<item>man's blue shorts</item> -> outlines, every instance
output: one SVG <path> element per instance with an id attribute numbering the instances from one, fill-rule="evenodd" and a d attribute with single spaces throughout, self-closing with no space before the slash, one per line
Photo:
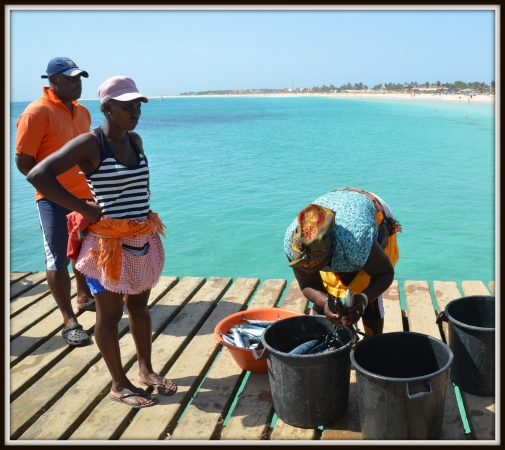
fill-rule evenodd
<path id="1" fill-rule="evenodd" d="M 70 260 L 67 256 L 68 232 L 67 219 L 66 215 L 72 211 L 54 202 L 45 198 L 37 201 L 37 208 L 39 213 L 40 225 L 43 236 L 45 255 L 46 269 L 56 271 L 68 267 Z"/>

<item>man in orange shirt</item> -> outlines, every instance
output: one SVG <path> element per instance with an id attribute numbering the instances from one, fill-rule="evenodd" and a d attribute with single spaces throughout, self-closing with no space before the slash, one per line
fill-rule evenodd
<path id="1" fill-rule="evenodd" d="M 65 144 L 76 136 L 90 131 L 91 119 L 90 113 L 83 105 L 78 103 L 82 90 L 81 76 L 88 77 L 88 73 L 78 68 L 73 61 L 65 57 L 56 57 L 49 62 L 46 72 L 41 78 L 48 78 L 50 87 L 43 87 L 43 96 L 29 104 L 17 121 L 15 160 L 18 170 L 25 175 L 39 162 L 61 148 Z M 63 316 L 64 326 L 62 334 L 67 344 L 76 346 L 87 345 L 91 342 L 90 338 L 78 322 L 71 303 L 71 284 L 68 269 L 69 260 L 67 253 L 68 232 L 66 215 L 72 212 L 45 198 L 40 192 L 36 191 L 36 200 L 44 242 L 47 281 L 52 294 Z M 76 166 L 58 177 L 58 181 L 68 190 L 83 200 L 93 198 L 84 176 Z M 93 306 L 94 300 L 83 274 L 76 270 L 72 262 L 77 288 L 77 308 L 81 310 Z"/>

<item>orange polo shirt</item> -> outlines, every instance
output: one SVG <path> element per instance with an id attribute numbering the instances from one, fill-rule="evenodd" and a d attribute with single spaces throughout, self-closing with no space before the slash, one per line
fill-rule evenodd
<path id="1" fill-rule="evenodd" d="M 37 163 L 61 148 L 69 141 L 79 135 L 90 131 L 91 117 L 87 108 L 74 100 L 72 113 L 55 94 L 52 88 L 43 87 L 43 96 L 28 105 L 16 122 L 17 129 L 15 154 L 22 153 L 34 157 Z M 79 173 L 80 169 L 76 166 L 56 178 L 71 193 L 80 198 L 92 198 L 91 192 L 87 184 L 85 176 Z M 36 189 L 36 202 L 45 197 Z"/>

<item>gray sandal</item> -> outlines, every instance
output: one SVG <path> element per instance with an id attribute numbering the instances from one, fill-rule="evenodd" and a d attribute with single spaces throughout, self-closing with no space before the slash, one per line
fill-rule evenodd
<path id="1" fill-rule="evenodd" d="M 91 338 L 87 333 L 83 331 L 82 325 L 78 324 L 74 324 L 62 330 L 62 335 L 67 345 L 76 346 L 85 346 L 91 344 Z"/>

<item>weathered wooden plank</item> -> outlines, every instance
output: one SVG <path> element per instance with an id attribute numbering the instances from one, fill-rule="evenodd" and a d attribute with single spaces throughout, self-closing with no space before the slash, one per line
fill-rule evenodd
<path id="1" fill-rule="evenodd" d="M 211 290 L 200 289 L 205 280 L 204 278 L 185 277 L 154 306 L 151 311 L 151 317 L 164 316 L 157 321 L 157 328 L 153 327 L 153 350 L 165 349 L 165 360 L 172 358 L 182 345 L 191 339 L 191 335 L 196 331 L 216 301 Z M 67 427 L 71 440 L 85 440 L 88 436 L 93 435 L 95 439 L 107 440 L 116 438 L 123 423 L 130 417 L 132 410 L 129 406 L 116 403 L 109 399 L 110 376 L 106 370 L 102 375 L 101 388 L 107 390 L 107 394 L 87 417 L 81 417 L 79 422 L 74 422 Z M 136 361 L 126 374 L 132 383 L 138 386 L 138 364 Z M 177 337 L 171 346 L 161 346 L 158 342 L 165 334 Z M 86 403 L 81 405 L 69 395 L 66 408 L 80 406 L 83 416 L 86 410 Z M 134 357 L 135 353 L 133 341 L 129 339 L 121 353 L 127 352 Z M 165 328 L 161 328 L 165 322 L 176 316 Z M 78 382 L 75 387 L 85 390 L 85 383 L 81 387 Z M 153 368 L 156 372 L 160 371 L 153 364 Z M 185 305 L 183 309 L 179 313 L 179 307 Z"/>
<path id="2" fill-rule="evenodd" d="M 62 315 L 59 309 L 56 310 L 29 328 L 17 337 L 12 340 L 10 344 L 10 357 L 11 367 L 17 364 L 27 355 L 47 340 L 49 336 L 52 336 L 63 329 L 63 320 Z M 77 310 L 76 304 L 77 298 L 74 296 L 71 300 L 73 309 L 79 320 L 82 313 Z M 60 334 L 60 338 L 63 343 L 63 339 Z"/>
<path id="3" fill-rule="evenodd" d="M 436 317 L 427 282 L 423 281 L 419 282 L 405 281 L 405 289 L 407 298 L 409 330 L 425 334 L 441 340 L 441 336 L 440 331 L 436 322 Z M 448 439 L 461 440 L 465 439 L 464 430 L 454 390 L 450 382 L 448 377 L 441 439 L 446 440 Z"/>
<path id="4" fill-rule="evenodd" d="M 472 438 L 478 440 L 495 440 L 495 397 L 483 397 L 477 396 L 461 391 L 462 398 L 470 425 Z"/>
<path id="5" fill-rule="evenodd" d="M 363 439 L 361 432 L 361 428 L 359 411 L 358 388 L 356 377 L 356 372 L 353 368 L 351 371 L 350 378 L 348 408 L 344 416 L 335 422 L 324 427 L 321 439 L 324 440 L 339 440 L 352 438 L 353 440 L 358 438 Z"/>
<path id="6" fill-rule="evenodd" d="M 454 389 L 450 374 L 447 378 L 446 396 L 444 408 L 444 414 L 441 433 L 440 440 L 465 440 L 466 438 L 465 432 Z"/>
<path id="7" fill-rule="evenodd" d="M 11 272 L 10 275 L 10 284 L 12 284 L 18 281 L 31 273 L 32 272 Z"/>
<path id="8" fill-rule="evenodd" d="M 16 297 L 22 294 L 32 288 L 46 279 L 45 272 L 37 272 L 29 275 L 10 285 L 10 298 L 11 300 Z"/>
<path id="9" fill-rule="evenodd" d="M 405 290 L 407 302 L 407 314 L 409 327 L 409 331 L 423 333 L 441 340 L 439 329 L 436 323 L 436 316 L 432 301 L 427 281 L 405 281 Z"/>
<path id="10" fill-rule="evenodd" d="M 192 402 L 187 409 L 170 439 L 174 440 L 211 439 L 215 433 L 216 428 L 222 419 L 233 400 L 232 396 L 238 388 L 237 384 L 241 378 L 243 371 L 236 363 L 227 348 L 223 347 L 222 351 L 215 360 L 211 369 Z M 259 283 L 259 279 L 251 279 L 239 278 L 227 293 L 223 301 L 232 301 L 238 305 L 247 303 Z M 236 298 L 231 299 L 232 295 Z"/>
<path id="11" fill-rule="evenodd" d="M 11 369 L 11 394 L 15 393 L 21 386 L 27 383 L 41 372 L 47 371 L 51 367 L 59 361 L 60 355 L 68 354 L 73 348 L 65 344 L 61 334 L 52 337 L 41 346 L 28 355 L 17 365 Z M 153 289 L 150 297 L 151 305 L 163 291 L 172 287 L 177 281 L 177 277 L 162 277 L 158 286 Z M 91 311 L 86 311 L 79 316 L 79 323 L 83 326 L 84 330 L 92 330 L 95 324 L 96 313 Z M 157 323 L 163 315 L 154 310 L 161 301 L 151 309 L 152 325 L 154 331 L 158 328 Z M 124 316 L 127 317 L 127 312 Z"/>
<path id="12" fill-rule="evenodd" d="M 472 280 L 470 281 L 463 281 L 462 286 L 465 296 L 472 296 L 476 295 L 485 296 L 489 296 L 490 294 L 488 290 L 485 286 L 483 282 L 479 280 Z"/>
<path id="13" fill-rule="evenodd" d="M 228 422 L 227 426 L 222 429 L 221 440 L 260 440 L 265 434 L 266 427 L 269 427 L 270 421 L 273 414 L 273 406 L 268 373 L 251 373 L 243 390 L 240 394 L 236 405 Z"/>
<path id="14" fill-rule="evenodd" d="M 234 439 L 261 439 L 263 436 L 268 423 L 273 414 L 273 409 L 268 374 L 252 373 L 240 395 L 226 427 L 222 430 L 221 439 L 225 440 Z M 291 283 L 280 308 L 301 312 L 306 312 L 307 308 L 307 299 L 304 298 L 296 280 Z M 282 436 L 282 431 L 277 433 Z"/>
<path id="15" fill-rule="evenodd" d="M 11 403 L 11 423 L 10 434 L 12 439 L 18 439 L 21 434 L 25 432 L 28 428 L 42 413 L 46 409 L 82 375 L 87 368 L 95 362 L 99 357 L 99 352 L 95 343 L 89 346 L 74 348 L 69 355 L 53 367 L 40 379 L 35 382 L 21 395 Z M 127 326 L 127 320 L 123 319 L 120 325 Z"/>
<path id="16" fill-rule="evenodd" d="M 434 290 L 437 300 L 439 307 L 437 313 L 440 313 L 444 311 L 448 303 L 453 300 L 461 297 L 461 295 L 456 283 L 457 282 L 450 282 L 434 281 Z M 449 343 L 449 337 L 448 324 L 446 321 L 442 321 L 442 328 L 444 335 L 446 343 Z"/>
<path id="17" fill-rule="evenodd" d="M 210 440 L 214 434 L 219 421 L 222 420 L 224 413 L 233 400 L 232 394 L 236 392 L 237 384 L 241 378 L 243 371 L 235 362 L 228 348 L 224 347 L 207 375 L 203 384 L 200 388 L 197 395 L 186 411 L 184 415 L 169 439 L 174 440 Z"/>
<path id="18" fill-rule="evenodd" d="M 22 435 L 19 439 L 65 439 L 82 420 L 93 403 L 99 400 L 103 392 L 107 390 L 110 385 L 111 378 L 106 365 L 102 358 L 87 371 L 72 387 Z M 151 315 L 157 320 L 153 320 L 153 334 L 159 333 L 159 329 L 164 323 L 164 317 L 169 321 L 170 316 L 174 316 L 178 310 L 177 305 L 169 304 L 160 305 L 160 300 L 151 309 L 157 308 L 156 313 Z M 121 358 L 123 366 L 128 365 L 136 356 L 136 350 L 134 341 L 130 331 L 120 340 Z M 177 278 L 173 277 L 161 281 L 169 284 L 168 289 L 176 283 Z"/>
<path id="19" fill-rule="evenodd" d="M 20 312 L 36 302 L 47 295 L 50 294 L 50 290 L 47 281 L 44 281 L 14 299 L 10 303 L 10 315 L 11 317 L 15 314 Z M 53 298 L 53 303 L 55 303 L 54 300 Z"/>
<path id="20" fill-rule="evenodd" d="M 211 439 L 220 419 L 225 412 L 224 408 L 221 408 L 218 416 L 217 411 L 212 416 L 211 422 L 206 418 L 201 417 L 205 412 L 205 408 L 200 406 L 199 394 L 197 394 L 193 403 L 190 407 L 170 438 L 173 439 L 189 439 L 198 432 L 198 439 Z M 286 285 L 286 280 L 266 280 L 256 294 L 249 304 L 248 309 L 263 308 L 273 307 L 278 301 L 283 290 Z M 237 387 L 235 383 L 239 381 L 243 372 L 232 359 L 231 363 L 235 368 L 237 375 L 234 379 L 229 380 L 225 378 L 226 386 L 226 391 L 229 395 Z M 223 356 L 222 353 L 216 360 L 214 364 L 215 366 L 223 364 L 220 360 Z M 196 431 L 192 423 L 205 424 L 205 429 L 200 425 Z M 223 399 L 215 403 L 221 406 L 227 396 Z M 202 388 L 209 389 L 206 385 L 207 380 L 203 383 Z M 230 364 L 228 354 L 226 364 Z M 206 399 L 206 404 L 211 403 Z M 190 410 L 192 415 L 187 415 Z M 222 392 L 224 388 L 219 389 Z M 207 376 L 212 378 L 210 374 Z M 229 382 L 232 381 L 232 386 Z"/>
<path id="21" fill-rule="evenodd" d="M 383 294 L 383 305 L 385 314 L 384 319 L 384 328 L 383 332 L 403 331 L 403 325 L 401 305 L 398 285 L 398 281 L 394 280 L 392 284 Z"/>
<path id="22" fill-rule="evenodd" d="M 223 428 L 221 435 L 221 440 L 260 440 L 263 436 L 266 428 L 273 413 L 272 401 L 269 383 L 268 374 L 251 373 L 244 388 L 238 398 L 226 427 Z M 277 303 L 286 285 L 286 280 L 266 280 L 262 285 L 250 303 L 248 309 L 274 307 Z"/>
<path id="23" fill-rule="evenodd" d="M 304 297 L 299 287 L 298 283 L 295 278 L 290 284 L 285 296 L 280 306 L 284 309 L 292 310 L 307 313 L 308 300 Z"/>
<path id="24" fill-rule="evenodd" d="M 11 438 L 17 439 L 59 398 L 93 365 L 102 357 L 95 342 L 85 347 L 76 347 L 63 359 L 54 366 L 41 378 L 36 381 L 24 392 L 11 403 Z M 155 302 L 164 288 L 164 281 L 162 280 L 157 287 L 152 290 L 149 300 L 150 305 Z M 128 327 L 128 319 L 124 316 L 119 323 L 118 329 L 120 336 Z"/>
<path id="25" fill-rule="evenodd" d="M 480 397 L 461 391 L 462 396 L 473 437 L 478 440 L 495 438 L 495 397 Z M 491 295 L 482 281 L 463 281 L 462 286 L 465 296 L 479 295 L 486 296 Z"/>
<path id="26" fill-rule="evenodd" d="M 200 379 L 204 376 L 210 364 L 217 354 L 220 344 L 214 339 L 213 332 L 216 324 L 225 317 L 239 310 L 241 306 L 229 301 L 221 301 L 214 310 L 165 376 L 166 378 L 173 379 L 178 385 L 177 393 L 168 397 L 156 394 L 159 401 L 155 408 L 147 408 L 140 410 L 124 433 L 120 436 L 121 440 L 134 439 L 156 440 L 166 438 L 166 430 L 169 424 L 175 420 L 189 400 Z M 211 278 L 207 283 L 215 286 L 214 298 L 219 299 L 232 281 L 228 278 Z M 154 361 L 152 366 L 157 370 Z"/>
<path id="27" fill-rule="evenodd" d="M 294 427 L 284 422 L 278 417 L 275 426 L 271 434 L 270 439 L 273 440 L 310 440 L 314 439 L 316 435 L 317 429 L 308 428 L 304 428 Z"/>
<path id="28" fill-rule="evenodd" d="M 356 378 L 356 372 L 352 368 L 350 378 L 350 383 L 348 409 L 343 417 L 337 421 L 324 427 L 321 440 L 358 440 L 363 439 L 360 422 L 358 398 L 358 390 Z M 390 288 L 383 293 L 383 303 L 385 312 L 384 333 L 399 331 L 404 331 L 403 327 L 402 314 L 398 285 L 398 281 L 394 280 Z"/>
<path id="29" fill-rule="evenodd" d="M 18 439 L 18 441 L 29 440 L 53 440 L 66 438 L 69 428 L 79 420 L 90 404 L 96 403 L 99 399 L 110 386 L 110 376 L 105 362 L 102 357 L 95 363 L 91 365 L 87 371 L 66 385 L 66 389 L 55 396 L 55 402 L 41 411 L 45 411 Z M 134 344 L 132 335 L 128 332 L 120 341 L 121 361 L 123 365 L 127 364 L 134 355 Z M 86 436 L 86 440 L 91 438 L 96 439 L 94 433 Z M 61 379 L 67 375 L 66 371 L 59 374 Z"/>
<path id="30" fill-rule="evenodd" d="M 488 283 L 489 289 L 492 295 L 495 295 L 495 281 L 491 281 Z"/>
<path id="31" fill-rule="evenodd" d="M 58 362 L 60 356 L 67 356 L 74 348 L 66 344 L 60 332 L 59 333 L 49 339 L 49 340 L 22 359 L 17 365 L 11 368 L 10 387 L 11 395 L 18 396 L 18 390 L 23 386 L 32 382 L 36 382 L 39 377 L 39 372 L 48 370 Z M 96 319 L 95 312 L 87 311 L 79 316 L 79 322 L 83 327 L 84 330 L 93 330 Z M 23 340 L 23 336 L 19 338 Z"/>
<path id="32" fill-rule="evenodd" d="M 274 307 L 277 303 L 282 293 L 285 288 L 287 283 L 285 279 L 269 279 L 265 280 L 252 299 L 249 305 L 248 304 L 248 309 L 259 308 L 265 308 Z"/>
<path id="33" fill-rule="evenodd" d="M 102 366 L 95 364 L 90 368 L 88 372 L 84 372 L 73 379 L 78 379 L 77 383 L 68 389 L 64 396 L 71 392 L 74 397 L 71 401 L 71 396 L 66 397 L 67 404 L 64 408 L 58 405 L 60 414 L 56 414 L 58 409 L 53 409 L 58 402 L 54 403 L 57 396 L 44 404 L 53 412 L 47 416 L 52 418 L 47 422 L 56 424 L 59 420 L 73 416 L 74 423 L 69 428 L 66 423 L 62 421 L 63 427 L 67 430 L 60 434 L 59 440 L 68 438 L 68 434 L 84 420 L 89 413 L 84 406 L 78 406 L 87 404 L 88 410 L 92 408 L 102 399 L 103 399 L 99 406 L 103 403 L 106 407 L 94 409 L 101 412 L 96 416 L 96 420 L 90 425 L 86 433 L 81 433 L 81 437 L 71 436 L 71 439 L 80 439 L 89 440 L 91 435 L 93 439 L 101 439 L 95 436 L 95 432 L 103 424 L 107 430 L 104 434 L 109 433 L 107 439 L 117 439 L 122 431 L 127 427 L 128 422 L 132 417 L 135 412 L 131 408 L 112 402 L 108 399 L 108 393 L 107 382 L 105 390 L 100 390 L 94 381 L 98 378 L 98 374 L 109 373 L 100 359 Z M 267 380 L 266 390 L 260 388 L 265 387 L 265 379 L 269 380 L 267 374 L 251 374 L 241 396 L 248 392 L 248 389 L 255 394 L 255 400 L 258 400 L 258 396 L 262 396 L 266 400 L 261 407 L 258 404 L 258 412 L 254 411 L 254 407 L 247 408 L 247 402 L 241 402 L 240 397 L 227 427 L 222 430 L 221 440 L 234 439 L 265 439 L 265 432 L 273 411 L 271 404 L 271 395 Z M 14 373 L 14 379 L 11 375 L 11 393 L 15 393 L 15 399 L 13 403 L 25 394 L 33 386 L 25 387 L 30 384 L 30 380 L 40 377 L 40 372 L 46 372 L 48 363 L 45 362 L 47 357 L 49 362 L 53 358 L 59 361 L 64 356 L 63 360 L 69 359 L 74 352 L 72 348 L 69 353 L 67 346 L 62 347 L 63 343 L 62 336 L 58 334 L 51 338 L 30 355 L 26 356 L 18 363 L 19 367 L 15 367 L 10 371 Z M 480 407 L 474 396 L 462 392 L 465 406 L 472 429 L 472 438 L 482 440 L 493 440 L 495 435 L 494 418 L 494 407 L 495 409 L 494 397 L 477 397 L 481 403 Z M 455 395 L 452 389 L 452 383 L 448 379 L 448 386 L 444 416 L 444 422 L 441 440 L 457 440 L 464 439 L 464 432 L 458 410 L 451 418 L 450 403 L 450 397 Z M 272 439 L 313 439 L 315 435 L 309 438 L 297 436 L 297 430 L 301 430 L 306 433 L 305 429 L 298 429 L 282 423 L 282 421 L 278 419 L 278 428 L 274 429 L 272 433 Z M 362 435 L 357 431 L 350 430 L 348 425 L 347 429 L 333 430 L 328 426 L 323 432 L 322 440 L 333 439 L 361 439 Z M 444 300 L 449 298 L 450 294 L 456 284 L 454 283 L 448 288 L 449 282 L 434 282 L 434 290 L 439 306 L 439 310 L 442 310 L 444 306 Z M 490 295 L 483 283 L 478 281 L 462 282 L 462 287 L 466 296 L 471 295 Z M 387 326 L 392 324 L 389 320 L 393 315 L 389 309 L 389 305 L 396 307 L 394 300 L 386 297 L 385 293 L 384 300 L 386 315 L 385 332 L 388 332 Z M 236 412 L 237 413 L 237 420 L 243 423 L 242 429 L 243 433 L 240 435 L 231 436 L 230 432 L 234 429 L 229 427 Z M 123 409 L 124 413 L 119 425 L 107 423 L 109 416 L 119 409 Z M 31 406 L 37 408 L 39 392 L 45 392 L 45 385 L 39 384 L 37 388 L 31 394 L 31 399 L 36 399 L 28 410 L 28 414 L 31 414 Z M 37 426 L 45 432 L 43 425 L 47 417 L 41 418 L 42 411 L 39 408 L 33 418 L 28 420 L 31 424 L 39 417 L 35 423 L 40 422 Z M 256 295 L 250 303 L 249 308 L 266 307 L 271 305 L 261 303 L 260 289 Z M 32 327 L 20 337 L 27 337 L 25 334 L 40 325 L 49 317 L 58 314 L 58 321 L 60 330 L 62 326 L 61 315 L 58 311 L 54 311 L 42 321 Z M 180 414 L 185 406 L 184 401 L 177 404 L 178 408 L 171 421 L 171 425 L 167 425 L 164 431 L 167 431 L 167 426 L 174 427 L 177 419 L 177 413 Z M 81 315 L 79 319 L 85 328 L 87 321 L 86 317 L 90 317 L 90 328 L 92 325 L 95 313 L 90 312 L 86 312 Z M 285 280 L 268 280 L 268 285 L 281 283 L 273 289 L 279 289 L 279 297 L 286 285 Z M 162 364 L 161 360 L 163 359 L 166 364 L 168 352 L 168 358 L 175 358 L 173 352 L 170 356 L 171 350 L 170 345 L 164 345 L 165 356 L 157 363 Z M 132 349 L 132 342 L 127 343 L 127 339 L 132 339 L 126 336 L 119 342 L 127 349 Z M 72 377 L 72 370 L 60 372 L 60 384 L 62 379 L 66 380 L 69 376 Z M 203 391 L 199 393 L 195 399 L 202 394 L 201 401 L 203 402 L 207 395 L 211 395 L 216 388 L 207 391 Z M 41 338 L 41 341 L 47 340 L 48 335 L 46 330 L 40 326 L 41 335 L 34 338 Z M 37 428 L 34 428 L 33 435 L 28 439 L 37 439 L 45 434 L 36 432 Z M 24 373 L 28 375 L 22 381 L 12 382 L 16 377 Z M 83 399 L 77 401 L 77 415 L 69 414 L 68 411 L 72 411 L 76 404 L 75 400 L 81 398 Z M 490 292 L 494 295 L 494 281 L 488 284 Z M 238 416 L 240 404 L 245 406 L 241 417 Z M 265 286 L 265 296 L 272 295 L 269 291 L 270 286 Z M 219 388 L 220 384 L 216 375 L 209 378 L 217 383 Z M 138 373 L 136 362 L 130 371 L 134 369 L 132 373 Z M 163 431 L 157 439 L 162 439 L 167 435 Z M 292 296 L 289 288 L 285 300 Z M 17 386 L 21 393 L 13 391 L 13 386 Z M 159 335 L 159 339 L 165 337 L 165 330 Z M 223 369 L 226 370 L 231 366 L 223 363 Z M 31 434 L 21 435 L 22 441 Z M 206 434 L 208 434 L 207 425 L 203 425 Z M 129 439 L 125 433 L 120 439 Z M 198 379 L 191 389 L 193 390 L 199 382 Z M 161 402 L 156 407 L 148 409 L 154 410 L 161 406 Z M 283 304 L 282 307 L 288 309 L 294 309 Z M 41 377 L 46 377 L 51 372 L 50 370 Z M 258 381 L 256 388 L 253 382 L 256 378 Z M 294 302 L 301 300 L 294 295 Z M 158 315 L 153 320 L 153 325 L 158 319 Z M 211 411 L 210 415 L 216 416 L 215 411 Z M 412 308 L 407 312 L 408 316 L 413 311 Z M 78 357 L 75 362 L 82 365 Z M 422 329 L 417 332 L 428 334 Z M 163 398 L 158 396 L 162 401 L 171 397 Z M 169 337 L 176 338 L 182 337 L 178 335 Z M 291 290 L 295 293 L 298 286 Z M 21 433 L 20 431 L 14 438 L 19 437 Z M 253 421 L 259 417 L 261 419 L 257 422 Z M 258 299 L 257 306 L 253 303 Z M 188 354 L 187 358 L 195 357 Z M 461 296 L 458 290 L 457 298 Z M 205 413 L 204 408 L 199 413 Z M 110 434 L 111 429 L 120 431 L 114 431 Z M 153 335 L 155 334 L 154 325 L 153 327 Z M 24 430 L 31 429 L 25 426 Z M 248 405 L 252 404 L 251 398 Z M 219 425 L 220 418 L 216 421 Z M 177 429 L 175 428 L 172 439 Z M 211 422 L 215 423 L 215 417 Z M 168 373 L 167 377 L 172 378 Z M 90 384 L 90 377 L 93 381 Z M 285 428 L 284 433 L 281 428 Z M 300 304 L 302 307 L 303 299 Z M 212 338 L 207 337 L 208 341 Z M 65 355 L 66 350 L 69 354 Z M 397 318 L 397 309 L 395 313 Z M 215 363 L 218 363 L 219 357 Z M 454 396 L 454 405 L 456 403 Z M 472 401 L 474 406 L 472 410 Z M 290 288 L 292 287 L 293 283 L 291 283 Z M 16 342 L 15 338 L 12 343 Z M 59 395 L 65 390 L 64 388 Z M 212 439 L 216 438 L 215 434 Z M 201 357 L 205 358 L 205 354 Z M 442 291 L 439 294 L 438 290 Z M 131 380 L 136 380 L 136 377 Z M 29 338 L 25 341 L 31 340 Z M 52 439 L 50 437 L 45 439 Z M 126 320 L 126 316 L 123 321 Z"/>
<path id="34" fill-rule="evenodd" d="M 10 320 L 10 335 L 12 339 L 18 336 L 29 328 L 43 319 L 54 311 L 58 311 L 62 323 L 64 321 L 52 294 L 48 296 L 44 297 L 30 307 L 14 317 Z M 75 296 L 77 291 L 75 279 L 71 281 L 71 293 L 70 291 L 71 298 Z"/>

